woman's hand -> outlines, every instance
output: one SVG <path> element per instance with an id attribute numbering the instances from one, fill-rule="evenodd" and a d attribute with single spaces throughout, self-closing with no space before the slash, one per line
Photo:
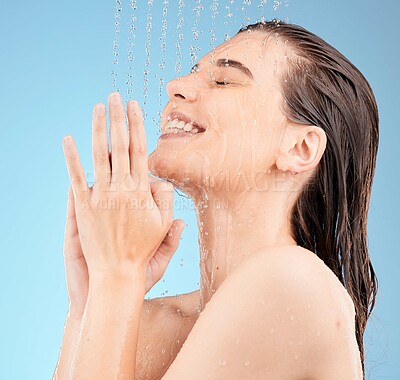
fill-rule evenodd
<path id="1" fill-rule="evenodd" d="M 89 275 L 95 274 L 132 275 L 133 269 L 139 267 L 145 269 L 147 289 L 161 278 L 178 244 L 180 234 L 183 228 L 183 221 L 173 221 L 173 188 L 171 184 L 159 181 L 151 182 L 148 174 L 146 140 L 141 111 L 137 102 L 129 101 L 128 106 L 129 137 L 126 129 L 124 111 L 120 95 L 114 92 L 109 99 L 111 148 L 112 152 L 111 163 L 109 159 L 105 107 L 101 103 L 94 108 L 93 119 L 93 155 L 94 167 L 97 178 L 92 188 L 88 187 L 76 147 L 71 136 L 64 137 L 64 151 L 74 194 L 76 219 L 83 254 L 87 264 Z"/>
<path id="2" fill-rule="evenodd" d="M 63 251 L 66 275 L 67 288 L 69 300 L 69 312 L 72 318 L 76 320 L 81 320 L 83 315 L 87 299 L 89 284 L 89 276 L 87 264 L 82 250 L 76 221 L 74 196 L 71 185 L 68 190 L 68 197 L 66 221 L 64 240 L 64 247 Z M 146 272 L 146 293 L 162 278 L 169 263 L 179 244 L 180 237 L 184 227 L 184 222 L 181 220 L 174 220 L 173 225 L 149 263 Z M 150 183 L 153 192 L 155 192 L 162 182 L 155 181 Z"/>

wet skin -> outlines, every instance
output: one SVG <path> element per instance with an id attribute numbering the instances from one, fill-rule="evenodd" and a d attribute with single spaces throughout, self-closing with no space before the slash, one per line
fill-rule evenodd
<path id="1" fill-rule="evenodd" d="M 207 130 L 202 133 L 193 134 L 186 133 L 187 137 L 160 138 L 156 150 L 149 156 L 149 167 L 153 174 L 173 183 L 193 199 L 199 223 L 199 237 L 201 281 L 201 309 L 232 271 L 247 256 L 263 247 L 287 245 L 296 245 L 290 230 L 289 216 L 291 208 L 302 185 L 314 171 L 325 148 L 326 136 L 321 128 L 296 124 L 288 120 L 282 110 L 283 100 L 280 90 L 280 80 L 285 74 L 285 66 L 292 53 L 285 42 L 275 38 L 265 39 L 265 33 L 253 32 L 238 35 L 201 59 L 187 76 L 178 78 L 168 83 L 167 90 L 170 99 L 164 110 L 162 121 L 163 131 L 165 135 L 169 116 L 178 112 Z M 233 65 L 226 60 L 236 61 Z"/>

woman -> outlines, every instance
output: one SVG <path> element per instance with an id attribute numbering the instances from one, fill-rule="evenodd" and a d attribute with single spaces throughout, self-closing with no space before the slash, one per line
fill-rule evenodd
<path id="1" fill-rule="evenodd" d="M 298 26 L 273 21 L 251 25 L 201 59 L 187 76 L 173 80 L 167 86 L 169 101 L 164 110 L 161 136 L 156 149 L 147 160 L 144 128 L 138 103 L 128 102 L 129 135 L 126 131 L 123 106 L 119 94 L 111 94 L 109 100 L 111 155 L 109 159 L 104 105 L 96 105 L 93 116 L 93 159 L 97 178 L 93 188 L 88 188 L 76 148 L 70 135 L 64 139 L 64 151 L 71 180 L 64 251 L 70 304 L 61 353 L 55 379 L 298 379 L 364 379 L 363 334 L 376 297 L 377 281 L 368 253 L 366 238 L 367 215 L 378 144 L 378 114 L 374 96 L 365 78 L 347 59 L 320 38 Z M 201 285 L 199 291 L 184 295 L 144 301 L 143 296 L 162 276 L 178 244 L 184 222 L 172 219 L 172 189 L 171 182 L 194 200 L 199 226 Z M 149 178 L 147 169 L 166 182 Z"/>

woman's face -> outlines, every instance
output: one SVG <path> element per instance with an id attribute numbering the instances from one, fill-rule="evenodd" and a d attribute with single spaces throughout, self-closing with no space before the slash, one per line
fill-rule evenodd
<path id="1" fill-rule="evenodd" d="M 272 37 L 266 43 L 266 34 L 258 31 L 241 33 L 203 57 L 186 76 L 175 79 L 168 83 L 167 90 L 170 99 L 165 108 L 162 119 L 162 133 L 155 151 L 149 156 L 149 166 L 152 174 L 172 182 L 189 194 L 198 191 L 229 191 L 240 192 L 250 189 L 266 189 L 286 124 L 282 109 L 283 100 L 279 88 L 279 80 L 288 50 L 286 44 Z M 195 127 L 199 132 L 191 131 L 183 131 Z M 181 133 L 176 133 L 177 127 L 181 127 Z M 175 119 L 184 121 L 177 125 Z"/>

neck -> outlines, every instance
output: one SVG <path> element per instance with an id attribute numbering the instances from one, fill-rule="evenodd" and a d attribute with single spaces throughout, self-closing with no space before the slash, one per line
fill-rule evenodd
<path id="1" fill-rule="evenodd" d="M 290 234 L 290 224 L 288 218 L 287 200 L 282 192 L 267 192 L 247 191 L 239 194 L 218 194 L 210 193 L 206 195 L 193 197 L 196 210 L 199 232 L 200 256 L 200 306 L 202 310 L 215 292 L 232 271 L 244 260 L 253 253 L 265 247 L 270 247 L 286 245 L 296 245 L 295 241 Z"/>

